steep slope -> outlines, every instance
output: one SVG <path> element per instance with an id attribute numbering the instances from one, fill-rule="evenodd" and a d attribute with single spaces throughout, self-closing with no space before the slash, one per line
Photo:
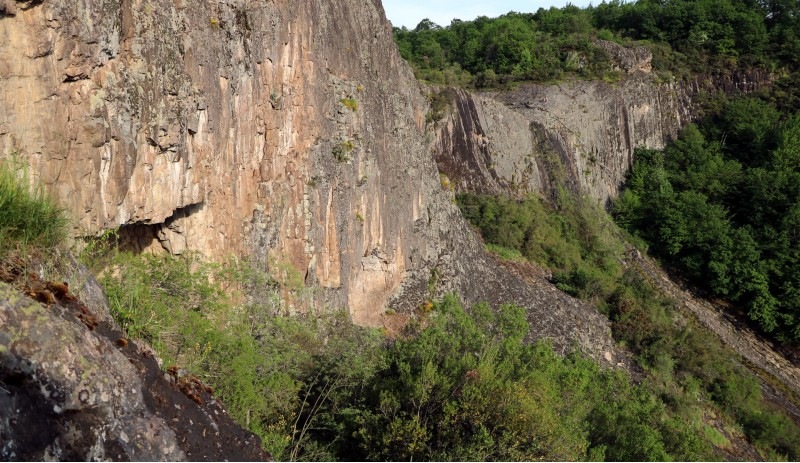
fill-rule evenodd
<path id="1" fill-rule="evenodd" d="M 690 81 L 662 81 L 651 70 L 652 53 L 641 47 L 630 49 L 611 42 L 598 41 L 608 52 L 622 76 L 618 82 L 574 81 L 552 85 L 524 84 L 511 91 L 472 94 L 459 90 L 451 90 L 454 110 L 437 125 L 436 163 L 459 190 L 492 194 L 525 195 L 532 192 L 549 192 L 554 174 L 574 191 L 586 194 L 603 203 L 616 196 L 633 161 L 634 150 L 638 147 L 660 149 L 677 136 L 681 128 L 696 117 L 698 109 L 695 97 L 701 93 L 747 93 L 770 83 L 772 76 L 760 71 L 727 75 L 698 76 Z"/>
<path id="2" fill-rule="evenodd" d="M 464 222 L 447 191 L 441 189 L 438 173 L 424 139 L 427 103 L 410 70 L 397 53 L 380 2 L 347 0 L 312 2 L 226 0 L 219 2 L 174 2 L 163 0 L 84 0 L 77 2 L 53 0 L 38 2 L 4 1 L 0 7 L 0 148 L 5 156 L 16 155 L 28 161 L 31 170 L 68 205 L 80 224 L 77 235 L 93 235 L 118 226 L 127 246 L 137 249 L 196 250 L 217 259 L 229 254 L 256 259 L 269 271 L 299 274 L 307 286 L 319 288 L 311 305 L 322 308 L 347 306 L 356 323 L 380 325 L 386 305 L 409 310 L 433 295 L 458 290 L 468 301 L 517 302 L 528 308 L 536 335 L 553 338 L 557 347 L 565 350 L 577 342 L 597 358 L 615 359 L 607 321 L 592 308 L 542 284 L 533 287 L 497 267 Z M 289 302 L 287 309 L 307 310 L 307 305 Z"/>
<path id="3" fill-rule="evenodd" d="M 668 276 L 653 260 L 634 251 L 628 253 L 626 261 L 656 287 L 674 299 L 683 308 L 694 315 L 700 322 L 719 337 L 723 343 L 741 356 L 762 381 L 762 386 L 769 395 L 776 395 L 783 398 L 782 406 L 796 418 L 800 418 L 800 410 L 791 402 L 792 398 L 800 395 L 800 369 L 777 349 L 773 343 L 763 338 L 737 316 L 710 302 L 696 297 L 690 291 L 671 280 Z M 769 390 L 772 386 L 764 381 L 764 376 L 772 376 L 785 386 L 790 393 Z"/>
<path id="4" fill-rule="evenodd" d="M 175 461 L 269 460 L 269 455 L 262 451 L 258 437 L 236 425 L 206 387 L 192 376 L 179 376 L 177 370 L 167 375 L 160 369 L 150 349 L 128 341 L 117 326 L 109 320 L 108 306 L 96 281 L 79 268 L 78 272 L 85 281 L 79 299 L 64 283 L 41 280 L 36 273 L 10 259 L 0 263 L 0 420 L 0 457 L 5 461 L 55 460 Z"/>

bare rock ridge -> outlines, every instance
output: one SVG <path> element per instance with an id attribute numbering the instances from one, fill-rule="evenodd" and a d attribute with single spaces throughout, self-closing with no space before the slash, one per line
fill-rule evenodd
<path id="1" fill-rule="evenodd" d="M 391 30 L 379 0 L 275 1 L 61 0 L 26 2 L 4 0 L 0 28 L 0 154 L 25 159 L 32 173 L 60 197 L 80 223 L 75 235 L 92 235 L 117 226 L 133 248 L 163 248 L 176 254 L 191 249 L 217 259 L 229 254 L 256 258 L 266 267 L 292 266 L 316 292 L 315 308 L 347 307 L 357 324 L 380 325 L 385 307 L 414 308 L 430 296 L 458 290 L 469 302 L 518 302 L 528 309 L 536 335 L 551 338 L 558 349 L 570 349 L 576 342 L 596 358 L 617 362 L 608 322 L 591 307 L 553 290 L 549 283 L 524 284 L 520 278 L 498 268 L 461 217 L 449 191 L 444 191 L 426 139 L 427 100 L 392 41 Z M 309 309 L 289 302 L 288 309 Z"/>
<path id="2" fill-rule="evenodd" d="M 438 166 L 458 190 L 495 194 L 500 193 L 523 196 L 532 192 L 548 192 L 555 169 L 565 169 L 563 181 L 574 191 L 589 195 L 603 203 L 616 196 L 633 161 L 634 150 L 638 147 L 660 149 L 677 136 L 681 128 L 693 120 L 697 113 L 695 96 L 702 92 L 748 93 L 770 83 L 772 76 L 759 71 L 727 73 L 723 75 L 699 76 L 690 81 L 663 81 L 651 72 L 651 53 L 644 48 L 626 48 L 611 42 L 597 41 L 608 53 L 621 75 L 619 82 L 587 81 L 572 81 L 554 85 L 522 85 L 513 91 L 472 94 L 458 89 L 448 89 L 453 98 L 452 112 L 436 125 L 436 141 L 434 151 Z"/>

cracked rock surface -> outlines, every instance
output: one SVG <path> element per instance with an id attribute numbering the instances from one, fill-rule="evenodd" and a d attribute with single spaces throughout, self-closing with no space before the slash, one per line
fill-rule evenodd
<path id="1" fill-rule="evenodd" d="M 206 393 L 199 404 L 182 393 L 158 366 L 149 350 L 139 348 L 134 342 L 119 342 L 122 335 L 116 328 L 95 318 L 82 302 L 69 293 L 58 294 L 56 303 L 46 306 L 27 297 L 10 285 L 0 282 L 0 459 L 4 461 L 93 461 L 104 460 L 147 461 L 268 460 L 268 455 L 261 451 L 257 437 L 235 425 L 216 401 Z"/>
<path id="2" fill-rule="evenodd" d="M 607 321 L 591 308 L 563 295 L 553 298 L 501 268 L 484 254 L 483 245 L 464 221 L 449 191 L 442 189 L 425 120 L 429 104 L 413 73 L 397 52 L 390 25 L 378 0 L 287 1 L 218 0 L 55 0 L 23 2 L 4 0 L 0 23 L 0 157 L 16 155 L 67 206 L 79 224 L 74 235 L 94 235 L 119 227 L 119 235 L 132 250 L 159 250 L 176 254 L 194 250 L 220 261 L 230 255 L 251 259 L 267 272 L 296 275 L 314 294 L 299 301 L 284 293 L 281 309 L 289 313 L 347 307 L 355 323 L 379 327 L 386 307 L 411 310 L 432 297 L 427 284 L 433 271 L 442 275 L 434 295 L 457 290 L 467 302 L 518 303 L 527 308 L 537 336 L 550 338 L 560 350 L 576 344 L 598 359 L 614 350 Z"/>

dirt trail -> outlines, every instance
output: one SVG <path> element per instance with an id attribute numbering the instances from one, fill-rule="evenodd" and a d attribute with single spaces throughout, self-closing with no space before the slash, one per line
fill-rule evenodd
<path id="1" fill-rule="evenodd" d="M 627 254 L 627 264 L 634 268 L 655 286 L 675 300 L 679 307 L 692 313 L 696 319 L 720 338 L 723 343 L 743 357 L 743 364 L 752 371 L 761 381 L 764 394 L 766 398 L 779 404 L 791 414 L 796 421 L 800 420 L 800 408 L 796 405 L 800 396 L 800 369 L 778 352 L 774 344 L 760 337 L 744 322 L 728 311 L 694 295 L 688 290 L 673 282 L 663 270 L 651 259 L 643 256 L 637 251 L 632 249 Z M 767 375 L 781 383 L 785 388 L 776 387 Z"/>

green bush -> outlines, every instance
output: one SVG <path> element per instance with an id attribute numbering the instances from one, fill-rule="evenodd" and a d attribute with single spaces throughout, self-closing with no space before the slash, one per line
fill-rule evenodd
<path id="1" fill-rule="evenodd" d="M 520 201 L 507 198 L 464 194 L 456 197 L 463 214 L 481 231 L 489 249 L 500 249 L 498 255 L 513 257 L 519 254 L 550 269 L 556 286 L 569 294 L 594 303 L 611 318 L 614 337 L 635 354 L 637 363 L 647 372 L 646 390 L 637 400 L 626 396 L 610 409 L 597 408 L 589 418 L 596 424 L 591 438 L 600 445 L 592 449 L 592 457 L 619 460 L 659 460 L 679 455 L 681 459 L 708 458 L 711 446 L 721 441 L 698 425 L 706 407 L 722 410 L 728 423 L 738 426 L 763 449 L 765 455 L 796 455 L 800 448 L 793 436 L 800 436 L 800 430 L 784 417 L 774 422 L 764 421 L 770 408 L 762 400 L 758 383 L 717 340 L 694 322 L 681 317 L 679 324 L 674 302 L 661 295 L 644 276 L 633 268 L 623 269 L 619 262 L 624 258 L 622 235 L 599 207 L 587 201 L 559 193 L 554 207 L 535 197 Z M 633 224 L 663 214 L 657 223 L 662 234 L 668 230 L 674 247 L 714 248 L 714 240 L 700 237 L 722 228 L 718 210 L 709 209 L 699 195 L 685 198 L 697 210 L 691 214 L 673 214 L 668 207 L 640 210 L 643 195 L 623 193 L 615 206 L 618 216 Z M 664 173 L 643 175 L 641 164 L 630 177 L 630 183 L 647 189 L 647 198 L 653 201 L 671 193 Z M 658 423 L 643 427 L 636 420 L 663 408 L 668 415 Z M 660 167 L 666 161 L 656 152 L 640 152 L 639 162 Z M 736 241 L 741 255 L 748 249 L 747 241 L 740 236 Z M 686 225 L 684 221 L 693 217 L 702 218 L 703 224 Z M 638 447 L 632 448 L 625 438 L 636 434 Z M 736 172 L 718 163 L 717 172 Z M 707 182 L 699 182 L 707 189 L 717 188 Z M 679 162 L 680 158 L 674 155 L 669 162 Z M 770 433 L 779 437 L 768 439 Z"/>
<path id="2" fill-rule="evenodd" d="M 576 353 L 560 358 L 546 342 L 533 345 L 522 342 L 529 328 L 521 308 L 507 305 L 496 312 L 485 305 L 473 306 L 468 314 L 455 297 L 450 296 L 437 303 L 425 329 L 419 328 L 389 347 L 385 367 L 378 372 L 365 391 L 366 405 L 356 421 L 359 451 L 347 454 L 347 458 L 357 460 L 522 461 L 599 459 L 603 456 L 656 460 L 694 456 L 699 453 L 668 453 L 665 433 L 672 431 L 659 424 L 668 419 L 662 405 L 642 387 L 633 386 L 625 375 L 599 368 L 595 362 Z"/>
<path id="3" fill-rule="evenodd" d="M 67 238 L 68 220 L 65 210 L 38 185 L 31 189 L 27 168 L 12 160 L 0 160 L 0 253 L 16 245 L 31 246 L 44 249 L 52 247 Z"/>
<path id="4" fill-rule="evenodd" d="M 353 98 L 345 98 L 340 100 L 340 101 L 343 105 L 349 109 L 354 112 L 357 111 L 358 107 L 358 101 Z"/>
<path id="5" fill-rule="evenodd" d="M 455 296 L 445 297 L 419 318 L 413 320 L 401 338 L 387 341 L 378 331 L 354 327 L 343 313 L 316 314 L 312 317 L 283 317 L 271 302 L 245 301 L 236 290 L 253 282 L 278 292 L 281 284 L 243 264 L 212 265 L 190 255 L 181 257 L 116 254 L 102 279 L 114 314 L 130 337 L 149 340 L 167 366 L 177 364 L 211 384 L 233 417 L 261 437 L 264 445 L 276 460 L 373 460 L 377 459 L 496 460 L 573 460 L 611 458 L 664 459 L 705 455 L 690 426 L 667 426 L 675 420 L 646 386 L 634 386 L 623 374 L 603 369 L 577 352 L 561 358 L 545 343 L 531 345 L 524 342 L 529 329 L 522 309 L 509 305 L 495 311 L 482 304 L 465 311 Z"/>
<path id="6" fill-rule="evenodd" d="M 376 332 L 355 327 L 347 321 L 344 314 L 336 312 L 307 318 L 281 316 L 279 292 L 291 288 L 244 263 L 231 261 L 223 265 L 209 263 L 194 255 L 178 257 L 116 253 L 109 262 L 106 256 L 102 262 L 108 266 L 101 280 L 109 299 L 112 315 L 131 338 L 147 340 L 164 361 L 164 366 L 178 365 L 212 385 L 234 419 L 261 437 L 264 446 L 276 460 L 294 459 L 303 452 L 309 457 L 313 456 L 307 430 L 325 418 L 320 407 L 336 407 L 332 390 L 339 394 L 348 388 L 354 388 L 379 358 L 381 339 Z M 262 289 L 258 301 L 248 302 L 240 291 L 249 285 L 255 285 Z M 329 455 L 318 450 L 315 458 L 329 459 Z"/>
<path id="7" fill-rule="evenodd" d="M 554 272 L 554 283 L 566 292 L 596 302 L 606 299 L 614 289 L 614 281 L 621 273 L 620 259 L 622 255 L 622 243 L 611 235 L 612 225 L 607 215 L 589 200 L 583 199 L 573 200 L 568 194 L 560 195 L 558 212 L 546 204 L 541 198 L 531 197 L 523 201 L 517 201 L 509 198 L 478 195 L 459 194 L 457 201 L 465 217 L 479 228 L 484 238 L 491 246 L 519 252 L 528 259 L 546 266 Z"/>
<path id="8" fill-rule="evenodd" d="M 338 162 L 342 163 L 350 161 L 351 157 L 350 153 L 355 149 L 354 143 L 350 140 L 345 140 L 338 144 L 332 149 L 332 153 L 334 157 Z"/>
<path id="9" fill-rule="evenodd" d="M 426 123 L 438 122 L 444 118 L 453 102 L 454 96 L 452 91 L 444 90 L 443 91 L 435 92 L 427 96 L 430 104 L 430 109 L 426 116 Z"/>

